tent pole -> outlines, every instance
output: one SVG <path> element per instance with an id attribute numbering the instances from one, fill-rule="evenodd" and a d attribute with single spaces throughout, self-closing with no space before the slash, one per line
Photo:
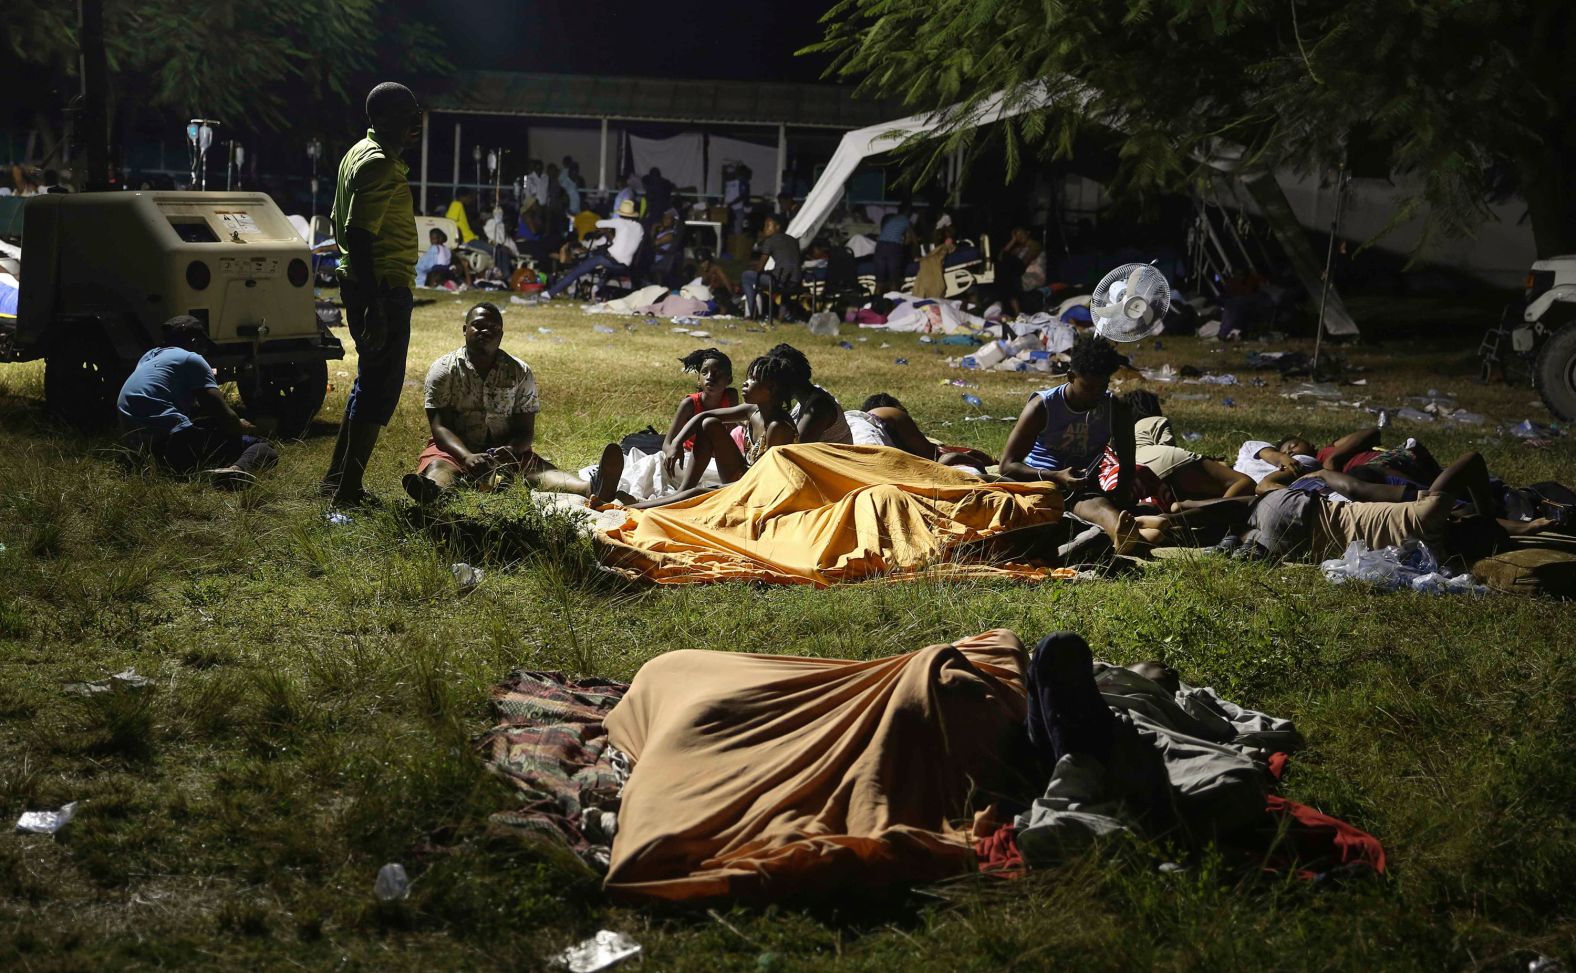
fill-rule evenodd
<path id="1" fill-rule="evenodd" d="M 428 212 L 429 152 L 430 144 L 430 112 L 423 111 L 422 118 L 422 132 L 420 174 L 420 212 L 425 216 Z"/>
<path id="2" fill-rule="evenodd" d="M 454 131 L 454 145 L 452 191 L 453 197 L 457 199 L 459 188 L 461 160 L 461 123 L 456 120 Z"/>
<path id="3" fill-rule="evenodd" d="M 778 123 L 778 140 L 776 185 L 775 194 L 781 196 L 784 186 L 784 172 L 787 162 L 787 150 L 786 127 L 784 123 Z"/>
<path id="4" fill-rule="evenodd" d="M 604 117 L 600 121 L 600 138 L 598 180 L 597 187 L 599 192 L 605 192 L 607 187 L 606 172 L 608 133 L 608 119 Z"/>
<path id="5" fill-rule="evenodd" d="M 1336 183 L 1336 203 L 1332 221 L 1323 276 L 1319 313 L 1314 352 L 1312 362 L 1313 377 L 1316 378 L 1325 326 L 1325 315 L 1331 283 L 1331 273 L 1338 232 L 1343 212 L 1346 175 L 1343 165 L 1338 168 Z"/>

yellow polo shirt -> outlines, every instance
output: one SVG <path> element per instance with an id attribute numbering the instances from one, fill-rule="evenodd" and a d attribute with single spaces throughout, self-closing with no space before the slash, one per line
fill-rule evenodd
<path id="1" fill-rule="evenodd" d="M 412 196 L 408 179 L 409 167 L 400 159 L 397 149 L 389 150 L 379 140 L 375 132 L 369 129 L 366 137 L 348 150 L 339 166 L 335 200 L 331 216 L 340 255 L 341 275 L 349 279 L 351 274 L 348 251 L 348 229 L 354 227 L 368 230 L 373 236 L 372 258 L 376 286 L 409 287 L 413 285 L 419 250 Z"/>

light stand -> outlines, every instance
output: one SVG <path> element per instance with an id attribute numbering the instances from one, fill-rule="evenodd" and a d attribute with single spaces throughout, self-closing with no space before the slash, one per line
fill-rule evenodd
<path id="1" fill-rule="evenodd" d="M 319 139 L 313 138 L 307 145 L 306 149 L 311 165 L 310 189 L 311 193 L 310 226 L 315 224 L 319 188 L 318 165 L 323 146 Z"/>
<path id="2" fill-rule="evenodd" d="M 222 124 L 219 120 L 194 118 L 189 121 L 186 131 L 188 141 L 191 171 L 191 184 L 193 189 L 206 191 L 206 157 L 214 138 L 214 128 Z"/>

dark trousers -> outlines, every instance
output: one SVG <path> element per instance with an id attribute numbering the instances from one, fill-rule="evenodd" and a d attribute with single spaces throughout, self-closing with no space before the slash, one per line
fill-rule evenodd
<path id="1" fill-rule="evenodd" d="M 555 297 L 565 291 L 581 277 L 600 267 L 621 271 L 628 269 L 614 260 L 604 252 L 596 252 L 587 257 L 561 277 L 546 292 L 549 297 Z"/>
<path id="2" fill-rule="evenodd" d="M 160 465 L 175 473 L 187 474 L 210 468 L 235 466 L 249 473 L 257 473 L 274 465 L 278 459 L 277 451 L 267 442 L 250 436 L 231 436 L 218 429 L 201 424 L 193 424 L 167 436 L 161 437 L 151 444 L 151 453 Z"/>
<path id="3" fill-rule="evenodd" d="M 905 274 L 904 250 L 902 244 L 885 241 L 877 242 L 873 257 L 874 272 L 878 288 L 882 293 L 901 289 Z"/>
<path id="4" fill-rule="evenodd" d="M 341 297 L 346 311 L 346 322 L 357 347 L 358 357 L 357 376 L 347 402 L 345 419 L 385 426 L 392 417 L 402 392 L 410 337 L 413 294 L 408 287 L 363 287 L 347 280 L 342 284 Z M 381 305 L 387 324 L 386 340 L 380 349 L 371 352 L 364 345 L 363 321 L 368 308 L 374 300 Z"/>
<path id="5" fill-rule="evenodd" d="M 1034 650 L 1027 679 L 1028 706 L 1026 724 L 1029 740 L 1046 769 L 1053 768 L 1060 758 L 1069 753 L 1086 753 L 1105 761 L 1110 757 L 1116 720 L 1099 692 L 1093 677 L 1091 652 L 1084 639 L 1072 632 L 1059 632 L 1045 637 Z"/>

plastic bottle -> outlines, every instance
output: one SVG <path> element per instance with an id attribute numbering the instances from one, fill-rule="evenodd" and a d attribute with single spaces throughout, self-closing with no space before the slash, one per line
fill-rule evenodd
<path id="1" fill-rule="evenodd" d="M 408 898 L 409 892 L 409 880 L 403 865 L 398 863 L 388 863 L 380 868 L 375 881 L 374 892 L 379 900 L 386 902 Z"/>

